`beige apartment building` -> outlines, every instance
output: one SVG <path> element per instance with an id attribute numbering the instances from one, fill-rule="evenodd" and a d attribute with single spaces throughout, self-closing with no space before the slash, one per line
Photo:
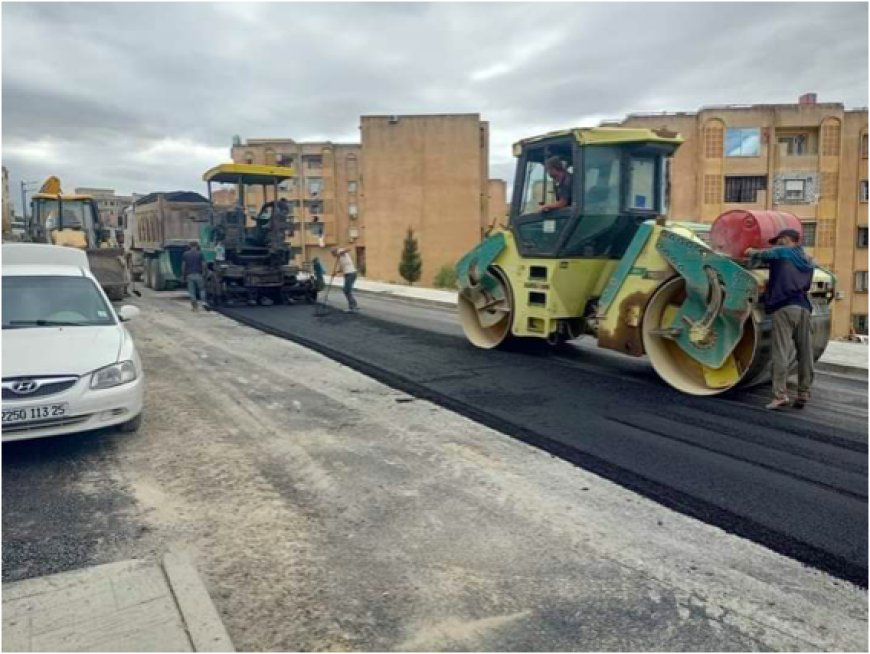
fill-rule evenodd
<path id="1" fill-rule="evenodd" d="M 398 272 L 404 238 L 409 228 L 413 229 L 418 241 L 423 267 L 420 285 L 431 286 L 438 270 L 445 265 L 453 266 L 459 258 L 480 240 L 482 231 L 490 218 L 488 169 L 489 127 L 477 114 L 455 114 L 451 115 L 419 115 L 363 116 L 361 120 L 363 197 L 362 206 L 365 223 L 368 277 L 387 282 L 404 283 Z"/>
<path id="2" fill-rule="evenodd" d="M 678 220 L 712 222 L 719 214 L 732 209 L 767 209 L 791 212 L 802 220 L 806 247 L 819 264 L 833 270 L 837 277 L 839 294 L 833 305 L 833 337 L 845 337 L 851 332 L 868 334 L 868 109 L 845 109 L 841 103 L 818 103 L 815 94 L 806 94 L 795 104 L 759 105 L 734 105 L 706 107 L 695 112 L 631 114 L 622 121 L 607 121 L 611 125 L 658 128 L 663 127 L 680 133 L 685 140 L 671 163 L 669 190 L 669 217 Z"/>
<path id="3" fill-rule="evenodd" d="M 305 238 L 298 232 L 291 240 L 294 246 L 302 248 L 298 261 L 309 261 L 318 256 L 328 270 L 333 265 L 329 249 L 335 247 L 350 248 L 360 270 L 366 270 L 367 260 L 364 231 L 361 226 L 360 194 L 360 144 L 321 142 L 298 142 L 291 139 L 248 139 L 245 143 L 236 138 L 230 154 L 234 163 L 246 163 L 289 166 L 295 169 L 297 177 L 282 184 L 279 189 L 279 197 L 285 197 L 292 203 L 294 220 L 304 227 Z M 249 190 L 245 201 L 246 209 L 255 213 L 264 201 L 260 188 Z M 218 190 L 218 203 L 232 204 L 235 199 L 232 190 Z"/>
<path id="4" fill-rule="evenodd" d="M 133 204 L 134 201 L 142 196 L 138 194 L 134 194 L 131 196 L 122 196 L 116 195 L 113 189 L 90 188 L 86 187 L 80 187 L 75 189 L 75 194 L 82 195 L 87 195 L 93 197 L 97 204 L 100 214 L 101 221 L 105 224 L 114 227 L 119 226 L 119 216 L 123 215 L 123 210 L 127 207 Z"/>

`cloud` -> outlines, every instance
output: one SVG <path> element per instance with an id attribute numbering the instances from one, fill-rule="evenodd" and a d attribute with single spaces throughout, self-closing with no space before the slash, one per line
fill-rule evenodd
<path id="1" fill-rule="evenodd" d="M 107 186 L 123 193 L 181 189 L 202 190 L 202 171 L 228 158 L 232 136 L 357 141 L 360 114 L 479 113 L 491 125 L 491 174 L 512 178 L 511 144 L 522 137 L 640 111 L 693 110 L 708 104 L 794 102 L 801 92 L 816 91 L 822 101 L 842 101 L 848 106 L 867 105 L 867 5 L 856 3 L 675 3 L 361 3 L 357 4 L 249 3 L 14 3 L 3 5 L 3 158 L 13 184 L 58 174 L 67 186 Z"/>

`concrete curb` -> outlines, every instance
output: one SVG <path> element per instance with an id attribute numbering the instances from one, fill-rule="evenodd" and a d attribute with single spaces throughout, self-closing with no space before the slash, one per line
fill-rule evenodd
<path id="1" fill-rule="evenodd" d="M 819 361 L 814 366 L 817 371 L 830 372 L 848 376 L 853 378 L 868 379 L 868 369 L 866 368 L 855 366 L 848 366 L 843 364 Z"/>
<path id="2" fill-rule="evenodd" d="M 235 652 L 234 646 L 204 584 L 195 567 L 188 558 L 179 554 L 169 553 L 163 556 L 162 567 L 185 624 L 195 651 L 202 652 Z"/>

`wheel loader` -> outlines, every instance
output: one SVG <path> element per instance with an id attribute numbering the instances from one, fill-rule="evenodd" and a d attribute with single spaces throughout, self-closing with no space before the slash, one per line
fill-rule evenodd
<path id="1" fill-rule="evenodd" d="M 112 241 L 112 232 L 102 224 L 97 204 L 91 196 L 63 194 L 59 178 L 53 176 L 46 179 L 39 191 L 32 196 L 31 217 L 27 228 L 28 240 L 38 243 L 46 243 L 77 248 L 86 251 L 90 269 L 111 301 L 119 301 L 126 297 L 130 281 L 124 249 Z"/>
<path id="2" fill-rule="evenodd" d="M 481 348 L 494 348 L 538 338 L 554 345 L 586 335 L 596 338 L 598 346 L 638 357 L 646 355 L 660 378 L 676 389 L 691 395 L 717 395 L 739 386 L 758 383 L 769 378 L 771 362 L 771 321 L 762 304 L 768 273 L 765 268 L 750 268 L 742 253 L 716 251 L 688 224 L 667 221 L 668 162 L 682 142 L 678 134 L 662 130 L 601 127 L 558 131 L 518 142 L 513 151 L 518 159 L 509 224 L 493 232 L 458 262 L 459 315 L 467 340 Z M 815 358 L 822 355 L 830 334 L 830 305 L 834 296 L 835 278 L 830 272 L 817 267 L 810 292 Z M 555 157 L 562 162 L 571 179 L 570 203 L 560 203 L 546 163 Z"/>

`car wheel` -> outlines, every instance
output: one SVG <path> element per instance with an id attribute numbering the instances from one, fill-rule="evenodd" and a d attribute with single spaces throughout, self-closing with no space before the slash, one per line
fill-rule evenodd
<path id="1" fill-rule="evenodd" d="M 144 268 L 143 272 L 144 280 L 144 284 L 146 288 L 151 289 L 153 288 L 152 272 L 151 259 L 146 259 L 144 263 Z"/>
<path id="2" fill-rule="evenodd" d="M 131 433 L 136 432 L 140 428 L 143 416 L 141 412 L 136 417 L 126 422 L 119 425 L 118 430 L 123 433 Z"/>

